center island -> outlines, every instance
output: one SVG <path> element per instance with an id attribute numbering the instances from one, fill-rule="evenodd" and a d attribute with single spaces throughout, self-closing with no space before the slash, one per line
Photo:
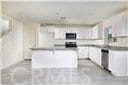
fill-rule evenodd
<path id="1" fill-rule="evenodd" d="M 31 48 L 32 54 L 32 68 L 77 68 L 78 62 L 77 58 L 78 58 L 77 48 L 72 48 L 58 47 L 48 48 L 34 47 L 35 48 Z"/>

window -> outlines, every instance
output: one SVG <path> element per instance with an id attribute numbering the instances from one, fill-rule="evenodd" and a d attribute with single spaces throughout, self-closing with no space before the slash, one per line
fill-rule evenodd
<path id="1" fill-rule="evenodd" d="M 2 37 L 2 36 L 10 31 L 10 27 L 9 20 L 1 18 L 0 19 L 0 37 Z"/>

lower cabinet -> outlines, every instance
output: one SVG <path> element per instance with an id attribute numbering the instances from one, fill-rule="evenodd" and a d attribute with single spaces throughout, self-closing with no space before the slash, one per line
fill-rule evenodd
<path id="1" fill-rule="evenodd" d="M 102 56 L 101 49 L 99 48 L 97 48 L 97 56 L 96 63 L 100 66 L 102 66 L 101 62 L 102 58 Z"/>
<path id="2" fill-rule="evenodd" d="M 88 51 L 88 47 L 78 47 L 78 58 L 80 59 L 84 58 L 88 58 L 89 54 L 88 56 L 89 49 Z"/>
<path id="3" fill-rule="evenodd" d="M 99 48 L 93 47 L 89 47 L 89 58 L 94 62 L 100 66 L 101 66 L 101 49 Z"/>
<path id="4" fill-rule="evenodd" d="M 128 65 L 127 60 L 127 52 L 125 51 L 111 51 L 110 49 L 109 54 L 109 69 L 113 75 L 114 74 L 116 76 L 127 76 L 128 74 L 127 70 L 128 72 L 128 70 L 127 66 L 128 68 L 127 63 Z"/>
<path id="5" fill-rule="evenodd" d="M 116 76 L 128 76 L 128 51 L 119 51 L 109 50 L 109 63 L 108 68 L 111 72 L 113 74 Z M 102 59 L 102 55 L 101 48 L 93 47 L 89 47 L 88 50 L 89 48 L 88 52 L 89 51 L 88 53 L 89 57 L 91 60 L 92 61 L 98 65 L 102 67 L 102 63 L 101 65 Z"/>

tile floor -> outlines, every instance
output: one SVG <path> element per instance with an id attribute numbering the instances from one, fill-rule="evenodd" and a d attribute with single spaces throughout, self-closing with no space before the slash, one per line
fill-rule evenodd
<path id="1" fill-rule="evenodd" d="M 92 63 L 88 60 L 79 60 L 79 65 L 77 69 L 62 68 L 44 69 L 31 69 L 31 62 L 29 61 L 24 61 L 20 62 L 15 65 L 11 66 L 8 68 L 2 71 L 1 78 L 2 85 L 128 85 L 128 77 L 116 77 L 112 75 L 106 71 L 101 69 Z"/>

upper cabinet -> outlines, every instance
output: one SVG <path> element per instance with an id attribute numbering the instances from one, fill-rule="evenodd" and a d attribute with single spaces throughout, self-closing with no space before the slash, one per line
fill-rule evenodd
<path id="1" fill-rule="evenodd" d="M 128 36 L 128 11 L 124 11 L 126 12 L 123 12 L 117 15 L 112 18 L 112 36 L 115 37 L 119 37 Z"/>
<path id="2" fill-rule="evenodd" d="M 78 29 L 77 32 L 77 39 L 91 39 L 91 29 L 90 28 L 88 29 Z"/>
<path id="3" fill-rule="evenodd" d="M 65 29 L 63 28 L 55 28 L 55 35 L 54 33 L 55 37 L 54 35 L 55 39 L 65 39 Z"/>
<path id="4" fill-rule="evenodd" d="M 59 28 L 55 28 L 55 39 L 66 39 L 65 36 L 66 33 L 76 33 L 77 35 L 77 39 L 82 39 L 80 40 L 85 39 L 91 39 L 91 28 L 83 28 L 77 27 L 79 28 L 75 27 L 67 27 L 63 28 L 65 27 L 61 27 Z"/>
<path id="5" fill-rule="evenodd" d="M 91 39 L 103 39 L 103 28 L 102 23 L 97 25 L 93 27 L 92 28 L 92 34 L 91 32 L 92 36 Z"/>

